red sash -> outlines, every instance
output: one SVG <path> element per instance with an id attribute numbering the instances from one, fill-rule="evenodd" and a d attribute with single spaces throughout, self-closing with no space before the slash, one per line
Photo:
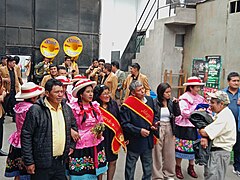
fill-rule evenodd
<path id="1" fill-rule="evenodd" d="M 123 104 L 123 105 L 127 107 L 137 114 L 150 124 L 151 126 L 153 125 L 154 113 L 152 109 L 147 105 L 137 98 L 133 96 L 129 96 L 125 101 Z M 156 144 L 156 143 L 158 139 L 158 138 L 154 136 L 154 144 Z"/>
<path id="2" fill-rule="evenodd" d="M 123 134 L 122 129 L 117 119 L 110 113 L 103 108 L 101 106 L 100 108 L 104 122 L 105 125 L 113 131 L 115 135 L 112 141 L 111 146 L 112 150 L 114 154 L 118 154 L 119 151 L 121 146 L 125 149 L 123 150 L 126 151 L 126 146 L 124 141 L 124 137 Z"/>

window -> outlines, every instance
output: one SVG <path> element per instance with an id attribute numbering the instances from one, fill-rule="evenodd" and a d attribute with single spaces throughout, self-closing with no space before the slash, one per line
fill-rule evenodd
<path id="1" fill-rule="evenodd" d="M 184 34 L 176 34 L 175 39 L 175 47 L 183 47 L 184 45 Z"/>
<path id="2" fill-rule="evenodd" d="M 232 1 L 234 2 L 230 2 L 230 13 L 235 13 L 236 3 L 236 1 Z"/>
<path id="3" fill-rule="evenodd" d="M 236 1 L 234 1 L 230 2 L 230 14 L 240 12 L 240 0 Z"/>
<path id="4" fill-rule="evenodd" d="M 236 12 L 240 12 L 240 1 L 237 1 L 237 3 Z"/>

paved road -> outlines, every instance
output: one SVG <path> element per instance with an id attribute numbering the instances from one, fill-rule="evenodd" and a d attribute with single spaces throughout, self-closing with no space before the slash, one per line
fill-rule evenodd
<path id="1" fill-rule="evenodd" d="M 4 126 L 4 145 L 3 150 L 7 152 L 9 147 L 7 140 L 7 139 L 12 132 L 15 131 L 15 123 L 13 123 L 11 122 L 11 118 L 7 117 L 6 118 Z M 125 154 L 125 153 L 121 151 L 119 155 L 119 159 L 118 159 L 116 172 L 114 180 L 123 180 L 124 174 Z M 4 157 L 0 156 L 0 180 L 7 180 L 11 178 L 6 178 L 4 177 L 5 163 L 6 157 Z M 230 164 L 228 167 L 226 180 L 240 180 L 240 177 L 238 177 L 232 173 L 232 167 Z M 186 180 L 195 180 L 195 179 L 190 177 L 187 173 L 186 171 L 188 162 L 184 160 L 183 162 L 182 169 L 185 179 Z M 136 168 L 135 177 L 136 180 L 140 180 L 142 175 L 142 170 L 141 165 L 142 164 L 138 163 Z M 196 170 L 199 177 L 198 180 L 203 180 L 203 168 L 199 166 L 196 166 Z M 104 179 L 106 179 L 106 176 L 104 176 Z"/>

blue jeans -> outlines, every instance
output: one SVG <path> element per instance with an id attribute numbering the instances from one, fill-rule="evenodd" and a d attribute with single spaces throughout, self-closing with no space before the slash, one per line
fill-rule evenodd
<path id="1" fill-rule="evenodd" d="M 240 132 L 237 131 L 237 140 L 234 146 L 233 145 L 234 157 L 234 165 L 233 163 L 234 169 L 235 171 L 239 171 L 240 173 Z"/>
<path id="2" fill-rule="evenodd" d="M 137 153 L 129 151 L 127 151 L 126 161 L 125 168 L 125 180 L 134 180 L 135 169 L 136 167 L 136 161 L 137 163 L 139 156 L 142 164 L 143 174 L 142 180 L 151 180 L 152 172 L 152 163 L 153 165 L 152 156 L 152 149 L 148 149 L 150 150 L 145 151 L 142 153 Z"/>

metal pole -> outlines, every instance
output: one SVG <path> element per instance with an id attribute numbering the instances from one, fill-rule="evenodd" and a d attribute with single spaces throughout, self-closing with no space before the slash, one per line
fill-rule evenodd
<path id="1" fill-rule="evenodd" d="M 157 2 L 157 20 L 159 17 L 159 13 L 158 8 L 159 10 L 159 0 Z"/>

